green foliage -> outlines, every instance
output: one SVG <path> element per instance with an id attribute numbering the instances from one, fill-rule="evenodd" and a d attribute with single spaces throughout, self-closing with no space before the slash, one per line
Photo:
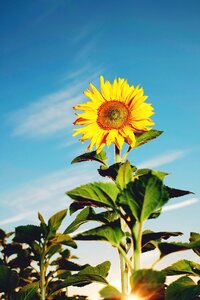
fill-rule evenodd
<path id="1" fill-rule="evenodd" d="M 150 173 L 140 176 L 139 179 L 129 183 L 125 189 L 119 194 L 117 201 L 118 204 L 123 207 L 123 208 L 129 217 L 138 221 L 143 222 L 149 218 L 155 212 L 163 206 L 168 200 L 169 196 L 165 187 L 160 179 L 156 176 Z"/>
<path id="2" fill-rule="evenodd" d="M 175 281 L 176 282 L 171 283 L 167 289 L 166 294 L 165 300 L 198 300 L 200 295 L 200 286 L 195 284 L 195 282 L 190 278 L 186 276 L 184 276 Z"/>
<path id="3" fill-rule="evenodd" d="M 183 275 L 200 276 L 200 264 L 198 264 L 192 261 L 187 260 L 183 259 L 185 260 L 181 260 L 162 270 L 167 276 L 178 275 Z"/>
<path id="4" fill-rule="evenodd" d="M 102 207 L 111 207 L 111 208 L 115 207 L 115 204 L 117 196 L 119 192 L 119 191 L 116 186 L 112 183 L 98 182 L 94 182 L 96 183 L 87 184 L 83 185 L 65 193 L 69 196 L 74 200 L 79 202 L 83 205 L 88 206 L 88 205 Z"/>

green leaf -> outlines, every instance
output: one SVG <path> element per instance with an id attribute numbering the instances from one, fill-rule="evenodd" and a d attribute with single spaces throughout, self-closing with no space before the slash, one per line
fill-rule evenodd
<path id="1" fill-rule="evenodd" d="M 190 278 L 186 276 L 184 276 L 175 281 L 168 286 L 165 299 L 168 300 L 195 300 L 199 299 L 200 291 L 200 286 L 195 284 L 195 282 Z"/>
<path id="2" fill-rule="evenodd" d="M 74 221 L 65 229 L 64 233 L 68 233 L 68 234 L 73 232 L 78 229 L 81 225 L 88 221 L 89 221 L 90 215 L 95 212 L 94 211 L 91 207 L 87 207 L 81 211 L 76 217 Z"/>
<path id="3" fill-rule="evenodd" d="M 0 265 L 0 292 L 12 292 L 18 284 L 19 278 L 19 277 L 16 271 L 11 270 L 10 268 L 3 265 Z"/>
<path id="4" fill-rule="evenodd" d="M 85 268 L 76 274 L 74 275 L 69 276 L 62 282 L 57 282 L 59 283 L 55 284 L 51 290 L 50 294 L 52 294 L 59 290 L 60 290 L 69 286 L 83 286 L 89 284 L 93 282 L 97 282 L 106 284 L 108 283 L 106 279 L 103 277 L 106 277 L 110 268 L 110 262 L 106 261 L 94 267 L 90 266 L 85 267 Z"/>
<path id="5" fill-rule="evenodd" d="M 187 260 L 183 259 L 185 260 L 181 260 L 162 270 L 167 276 L 178 275 L 183 275 L 183 274 L 187 275 L 196 276 L 200 276 L 200 264 L 198 264 L 192 261 Z"/>
<path id="6" fill-rule="evenodd" d="M 162 134 L 163 132 L 164 131 L 152 130 L 154 129 L 151 130 L 143 133 L 137 134 L 135 134 L 136 138 L 136 145 L 135 147 L 141 146 L 141 145 L 150 141 L 156 138 Z"/>
<path id="7" fill-rule="evenodd" d="M 6 237 L 6 234 L 4 230 L 0 229 L 0 243 L 1 245 L 1 241 Z"/>
<path id="8" fill-rule="evenodd" d="M 117 203 L 123 207 L 126 212 L 130 217 L 130 218 L 134 217 L 137 221 L 142 222 L 148 219 L 151 215 L 162 207 L 169 199 L 168 194 L 165 187 L 160 179 L 156 176 L 150 173 L 149 173 L 132 182 L 128 184 L 126 189 L 119 194 L 117 201 Z"/>
<path id="9" fill-rule="evenodd" d="M 151 172 L 152 172 L 152 174 L 156 176 L 161 180 L 163 181 L 165 177 L 166 176 L 170 174 L 162 171 L 154 170 L 153 170 L 146 168 L 144 169 L 137 169 L 136 173 L 135 171 L 135 176 L 142 176 Z"/>
<path id="10" fill-rule="evenodd" d="M 158 249 L 159 249 L 161 253 L 161 257 L 163 257 L 169 254 L 185 250 L 194 249 L 196 249 L 200 247 L 200 241 L 196 241 L 198 242 L 188 243 L 180 243 L 182 242 L 176 243 L 159 243 L 158 245 Z"/>
<path id="11" fill-rule="evenodd" d="M 67 209 L 65 209 L 63 210 L 58 212 L 51 217 L 50 218 L 48 222 L 48 225 L 50 233 L 48 236 L 49 238 L 52 235 L 54 235 L 60 226 L 67 213 Z"/>
<path id="12" fill-rule="evenodd" d="M 200 241 L 200 234 L 195 232 L 191 232 L 190 235 L 190 242 L 196 242 Z M 199 256 L 200 256 L 200 247 L 198 248 L 193 249 L 194 252 Z"/>
<path id="13" fill-rule="evenodd" d="M 77 246 L 73 239 L 67 234 L 63 234 L 57 233 L 50 241 L 51 245 L 58 245 L 60 244 L 69 246 L 73 248 L 77 248 Z"/>
<path id="14" fill-rule="evenodd" d="M 74 200 L 77 201 L 86 206 L 108 207 L 115 207 L 115 202 L 119 191 L 115 185 L 116 184 L 105 182 L 96 182 L 94 183 L 86 184 L 67 192 L 66 194 Z"/>
<path id="15" fill-rule="evenodd" d="M 144 252 L 152 250 L 156 248 L 155 241 L 157 245 L 163 238 L 165 240 L 171 237 L 179 236 L 183 234 L 180 232 L 155 232 L 148 230 L 147 230 L 143 232 L 142 237 L 142 252 Z M 153 240 L 153 244 L 152 242 Z"/>
<path id="16" fill-rule="evenodd" d="M 39 288 L 39 282 L 34 282 L 29 284 L 28 284 L 23 287 L 18 291 L 16 295 L 16 299 L 14 300 L 29 300 L 34 299 L 32 298 L 36 295 Z"/>
<path id="17" fill-rule="evenodd" d="M 105 165 L 107 165 L 106 162 L 108 158 L 107 159 L 106 153 L 105 151 L 101 151 L 101 152 L 97 154 L 96 151 L 94 151 L 85 153 L 84 154 L 79 156 L 72 160 L 72 164 L 80 162 L 88 161 L 92 160 L 90 161 L 96 161 L 101 163 Z"/>
<path id="18" fill-rule="evenodd" d="M 91 274 L 102 275 L 100 276 L 105 277 L 107 276 L 110 269 L 111 264 L 110 261 L 106 261 L 94 267 L 90 266 L 85 267 L 83 270 L 79 271 L 78 275 L 85 274 Z"/>
<path id="19" fill-rule="evenodd" d="M 131 286 L 133 295 L 141 296 L 143 298 L 150 300 L 163 300 L 164 298 L 164 292 L 165 284 L 164 286 L 165 280 L 165 276 L 162 272 L 156 271 L 149 269 L 145 269 L 141 270 L 135 271 L 131 277 Z"/>
<path id="20" fill-rule="evenodd" d="M 70 214 L 71 215 L 77 211 L 84 208 L 85 207 L 84 204 L 78 202 L 75 202 L 71 203 L 69 208 Z"/>
<path id="21" fill-rule="evenodd" d="M 109 224 L 110 225 L 103 225 L 87 231 L 81 233 L 74 237 L 75 240 L 91 240 L 106 241 L 110 242 L 113 246 L 117 247 L 120 243 L 122 238 L 124 237 L 124 233 L 121 229 L 120 223 L 118 219 L 117 221 L 114 222 Z"/>
<path id="22" fill-rule="evenodd" d="M 119 167 L 118 173 L 116 179 L 116 185 L 122 190 L 126 187 L 128 183 L 130 183 L 133 179 L 133 172 L 129 161 L 124 162 L 126 163 L 121 164 L 120 169 Z"/>
<path id="23" fill-rule="evenodd" d="M 193 192 L 189 191 L 181 190 L 173 188 L 166 186 L 167 190 L 169 194 L 169 198 L 173 198 L 180 197 L 190 194 L 194 194 Z"/>
<path id="24" fill-rule="evenodd" d="M 105 286 L 103 289 L 101 289 L 99 293 L 102 298 L 105 299 L 110 298 L 108 299 L 113 299 L 117 300 L 118 299 L 120 300 L 121 298 L 121 293 L 114 287 L 110 285 Z"/>
<path id="25" fill-rule="evenodd" d="M 40 241 L 42 236 L 42 230 L 39 226 L 33 225 L 27 225 L 25 226 L 19 226 L 15 228 L 15 236 L 13 240 L 14 242 L 25 243 L 30 244 L 36 240 L 36 241 Z"/>

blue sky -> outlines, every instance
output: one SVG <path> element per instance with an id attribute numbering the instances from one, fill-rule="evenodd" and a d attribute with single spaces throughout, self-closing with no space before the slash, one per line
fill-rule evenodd
<path id="1" fill-rule="evenodd" d="M 200 150 L 199 133 L 200 93 L 199 89 L 200 67 L 200 2 L 196 0 L 141 1 L 129 0 L 122 1 L 118 0 L 101 1 L 83 0 L 38 0 L 32 1 L 22 0 L 1 1 L 0 20 L 0 109 L 1 125 L 0 129 L 1 139 L 0 154 L 0 226 L 9 229 L 22 223 L 34 222 L 38 209 L 46 216 L 65 207 L 69 203 L 63 192 L 80 183 L 92 181 L 97 177 L 95 169 L 98 165 L 86 164 L 75 166 L 70 166 L 70 162 L 74 156 L 83 153 L 86 146 L 79 143 L 77 138 L 72 138 L 74 116 L 72 106 L 85 100 L 82 92 L 87 88 L 89 80 L 98 86 L 99 82 L 99 75 L 103 74 L 107 80 L 112 80 L 116 77 L 126 77 L 131 85 L 141 84 L 155 109 L 155 128 L 166 131 L 159 139 L 132 152 L 130 158 L 133 164 L 164 170 L 171 173 L 166 182 L 173 186 L 194 191 L 195 195 L 171 201 L 170 205 L 185 203 L 184 207 L 173 207 L 164 213 L 154 224 L 150 222 L 149 226 L 154 229 L 183 230 L 187 239 L 189 231 L 199 231 L 199 160 Z M 82 254 L 86 250 L 87 246 L 81 245 Z"/>

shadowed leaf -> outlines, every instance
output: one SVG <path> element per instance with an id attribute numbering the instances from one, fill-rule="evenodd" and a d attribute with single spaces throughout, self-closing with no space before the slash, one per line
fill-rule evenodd
<path id="1" fill-rule="evenodd" d="M 195 283 L 191 278 L 184 276 L 175 281 L 168 286 L 166 293 L 166 300 L 197 300 L 199 299 L 200 291 L 200 286 L 195 284 Z"/>

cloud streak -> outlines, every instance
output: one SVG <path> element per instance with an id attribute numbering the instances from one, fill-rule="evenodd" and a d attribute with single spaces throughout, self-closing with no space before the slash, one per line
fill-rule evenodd
<path id="1" fill-rule="evenodd" d="M 75 119 L 75 116 L 72 107 L 79 103 L 83 102 L 84 98 L 83 93 L 87 85 L 87 82 L 89 77 L 95 80 L 99 75 L 101 71 L 98 71 L 91 73 L 91 68 L 89 68 L 88 75 L 85 75 L 82 69 L 78 70 L 73 74 L 72 73 L 70 82 L 66 88 L 51 94 L 45 96 L 14 112 L 11 112 L 8 116 L 8 121 L 14 125 L 13 134 L 15 136 L 23 136 L 31 138 L 39 137 L 50 136 L 62 130 L 69 128 L 72 124 Z M 83 73 L 83 76 L 80 76 L 79 81 L 76 79 L 79 73 Z"/>
<path id="2" fill-rule="evenodd" d="M 142 163 L 138 165 L 138 168 L 153 168 L 161 166 L 167 164 L 176 160 L 184 156 L 185 155 L 185 151 L 181 150 L 175 150 L 170 152 L 153 158 Z"/>
<path id="3" fill-rule="evenodd" d="M 199 199 L 197 198 L 192 198 L 187 200 L 180 202 L 182 203 L 179 203 L 168 205 L 164 207 L 163 207 L 162 211 L 166 212 L 169 211 L 178 209 L 183 208 L 189 206 L 190 206 L 199 202 Z"/>
<path id="4" fill-rule="evenodd" d="M 39 209 L 44 216 L 49 216 L 57 211 L 67 207 L 70 203 L 68 198 L 65 193 L 68 190 L 72 189 L 76 186 L 89 182 L 94 181 L 96 177 L 96 170 L 90 169 L 88 172 L 88 168 L 80 168 L 80 166 L 74 166 L 66 170 L 62 170 L 53 173 L 49 175 L 31 182 L 22 187 L 12 191 L 0 195 L 1 202 L 0 205 L 0 211 L 3 206 L 3 210 L 7 212 L 7 216 L 0 223 L 1 224 L 7 224 L 16 223 L 20 221 L 29 219 L 36 220 L 37 216 L 37 212 Z M 16 207 L 19 213 L 16 216 Z"/>

